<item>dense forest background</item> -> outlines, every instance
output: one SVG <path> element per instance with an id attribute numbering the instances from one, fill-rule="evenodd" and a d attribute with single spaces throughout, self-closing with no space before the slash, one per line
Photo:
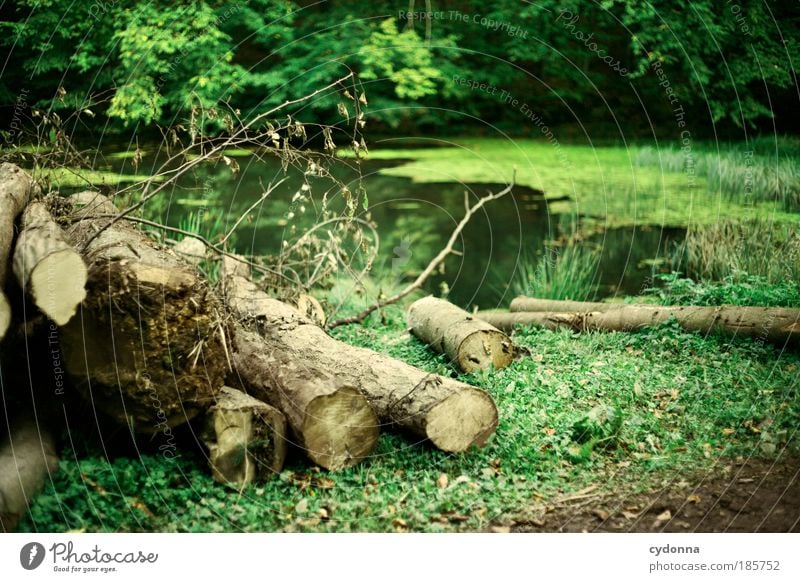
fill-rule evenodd
<path id="1" fill-rule="evenodd" d="M 676 140 L 685 126 L 696 136 L 738 136 L 753 130 L 787 132 L 796 131 L 797 82 L 793 56 L 800 54 L 800 8 L 797 3 L 744 0 L 675 2 L 664 0 L 540 2 L 443 0 L 432 2 L 316 2 L 280 0 L 143 2 L 127 0 L 83 2 L 25 0 L 3 4 L 0 40 L 7 55 L 0 76 L 0 97 L 4 119 L 11 120 L 31 107 L 77 108 L 108 119 L 101 130 L 133 131 L 155 123 L 169 124 L 186 116 L 189 105 L 228 101 L 248 117 L 295 96 L 305 95 L 353 69 L 367 90 L 371 131 L 429 131 L 444 134 L 488 132 L 491 125 L 515 135 L 538 136 L 542 124 L 605 136 L 654 133 Z M 320 98 L 303 115 L 320 118 L 335 110 L 336 102 Z"/>

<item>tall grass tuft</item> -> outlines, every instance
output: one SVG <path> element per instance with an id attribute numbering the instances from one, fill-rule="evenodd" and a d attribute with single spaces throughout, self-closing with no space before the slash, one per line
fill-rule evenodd
<path id="1" fill-rule="evenodd" d="M 598 275 L 599 253 L 590 247 L 573 244 L 561 248 L 557 247 L 548 247 L 543 255 L 523 260 L 511 285 L 511 290 L 517 295 L 524 295 L 547 299 L 584 301 L 594 299 L 598 289 Z"/>
<path id="2" fill-rule="evenodd" d="M 744 203 L 761 201 L 774 202 L 788 210 L 800 210 L 800 139 L 781 138 L 777 140 L 757 139 L 745 144 L 723 144 L 713 149 L 705 149 L 699 146 L 688 152 L 672 146 L 658 149 L 649 146 L 640 148 L 635 156 L 635 163 L 639 166 L 657 166 L 666 172 L 690 172 L 707 178 L 709 191 Z"/>
<path id="3" fill-rule="evenodd" d="M 683 272 L 696 279 L 711 281 L 722 281 L 735 272 L 744 272 L 762 277 L 773 283 L 789 280 L 800 281 L 800 233 L 790 224 L 775 223 L 765 220 L 750 220 L 742 222 L 723 222 L 713 225 L 692 228 L 688 230 L 685 240 L 677 250 L 673 260 L 673 268 Z"/>

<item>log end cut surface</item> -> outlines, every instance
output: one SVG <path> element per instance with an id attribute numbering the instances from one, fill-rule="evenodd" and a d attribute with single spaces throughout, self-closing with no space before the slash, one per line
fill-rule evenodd
<path id="1" fill-rule="evenodd" d="M 458 349 L 458 366 L 467 373 L 479 370 L 486 369 L 493 365 L 496 369 L 504 368 L 512 363 L 514 355 L 513 345 L 507 335 L 497 330 L 481 330 L 467 336 L 461 343 Z"/>
<path id="2" fill-rule="evenodd" d="M 245 394 L 223 386 L 216 404 L 209 411 L 208 427 L 205 440 L 209 450 L 209 461 L 214 478 L 220 482 L 244 486 L 269 479 L 282 470 L 286 452 L 286 422 L 282 412 Z"/>
<path id="3" fill-rule="evenodd" d="M 465 451 L 474 445 L 478 447 L 482 446 L 494 431 L 498 421 L 497 410 L 491 398 L 485 393 L 479 390 L 463 390 L 454 394 L 435 406 L 428 414 L 426 429 L 429 440 L 437 447 L 444 451 L 453 452 L 460 452 Z"/>
<path id="4" fill-rule="evenodd" d="M 84 299 L 86 295 L 85 287 L 87 279 L 87 269 L 81 257 L 71 249 L 50 254 L 39 262 L 31 273 L 29 282 L 31 293 L 37 306 L 51 319 L 59 326 L 63 326 L 75 315 L 77 308 Z"/>
<path id="5" fill-rule="evenodd" d="M 330 470 L 337 470 L 355 465 L 375 448 L 379 434 L 378 419 L 365 397 L 355 388 L 344 386 L 333 393 L 317 397 L 311 401 L 306 409 L 306 417 L 302 431 L 308 456 L 319 465 Z"/>

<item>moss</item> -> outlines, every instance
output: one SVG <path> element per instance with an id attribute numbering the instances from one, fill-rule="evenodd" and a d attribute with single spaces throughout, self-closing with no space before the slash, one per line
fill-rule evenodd
<path id="1" fill-rule="evenodd" d="M 456 141 L 454 147 L 436 147 L 416 149 L 375 148 L 370 153 L 370 159 L 383 160 L 403 159 L 405 163 L 380 170 L 381 174 L 411 178 L 414 182 L 508 183 L 515 169 L 517 184 L 544 191 L 552 214 L 561 213 L 583 218 L 583 227 L 589 230 L 597 226 L 614 227 L 641 225 L 681 226 L 714 224 L 724 217 L 729 219 L 766 218 L 781 222 L 796 222 L 796 215 L 783 211 L 781 203 L 758 200 L 748 204 L 735 200 L 710 186 L 705 176 L 652 165 L 637 165 L 638 147 L 596 147 L 580 145 L 553 145 L 547 142 L 530 140 L 464 139 Z"/>

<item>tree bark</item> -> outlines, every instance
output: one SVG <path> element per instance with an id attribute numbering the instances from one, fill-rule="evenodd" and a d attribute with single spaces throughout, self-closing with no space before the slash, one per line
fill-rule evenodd
<path id="1" fill-rule="evenodd" d="M 11 532 L 21 517 L 25 514 L 34 495 L 41 489 L 49 475 L 57 470 L 58 462 L 53 438 L 47 429 L 39 426 L 32 417 L 20 420 L 9 428 L 8 434 L 4 435 L 0 447 L 0 532 Z"/>
<path id="2" fill-rule="evenodd" d="M 559 300 L 543 299 L 520 296 L 512 300 L 510 307 L 510 312 L 552 312 L 556 313 L 606 311 L 613 308 L 618 307 L 623 304 Z"/>
<path id="3" fill-rule="evenodd" d="M 10 265 L 10 255 L 14 238 L 14 224 L 17 218 L 22 212 L 32 196 L 38 196 L 40 192 L 38 186 L 28 174 L 15 165 L 3 162 L 0 166 L 0 341 L 4 337 L 11 320 L 11 309 L 4 290 Z"/>
<path id="4" fill-rule="evenodd" d="M 42 202 L 32 202 L 26 208 L 22 216 L 21 230 L 14 249 L 13 262 L 13 270 L 22 289 L 29 294 L 36 306 L 57 325 L 65 325 L 75 314 L 78 307 L 85 297 L 85 286 L 87 278 L 87 269 L 79 253 L 66 242 L 64 234 Z"/>
<path id="5" fill-rule="evenodd" d="M 501 331 L 445 300 L 432 297 L 427 297 L 412 303 L 407 312 L 407 320 L 413 334 L 438 352 L 444 354 L 463 371 L 468 373 L 493 366 L 499 369 L 508 366 L 513 360 L 514 353 L 512 341 Z"/>
<path id="6" fill-rule="evenodd" d="M 61 339 L 65 367 L 77 388 L 97 406 L 121 422 L 128 423 L 137 432 L 153 434 L 183 423 L 211 404 L 214 396 L 223 385 L 228 353 L 224 345 L 226 332 L 220 304 L 205 282 L 198 277 L 194 269 L 172 253 L 159 247 L 146 235 L 123 221 L 117 222 L 86 244 L 94 233 L 110 219 L 101 217 L 117 213 L 111 200 L 93 192 L 84 192 L 70 197 L 73 225 L 66 230 L 69 241 L 79 249 L 88 266 L 87 294 L 78 315 L 62 328 Z"/>
<path id="7" fill-rule="evenodd" d="M 479 312 L 478 317 L 499 328 L 508 331 L 517 325 L 534 325 L 550 329 L 567 328 L 577 331 L 597 330 L 608 331 L 631 331 L 665 323 L 673 316 L 685 330 L 707 333 L 722 332 L 730 335 L 748 337 L 776 342 L 783 342 L 800 337 L 800 310 L 785 308 L 725 306 L 717 307 L 629 305 L 621 305 L 603 312 L 567 313 L 539 313 L 529 312 L 503 313 Z"/>
<path id="8" fill-rule="evenodd" d="M 326 320 L 326 315 L 320 302 L 313 296 L 305 294 L 300 294 L 297 299 L 296 303 L 298 311 L 307 318 L 314 322 L 317 326 L 324 327 Z"/>
<path id="9" fill-rule="evenodd" d="M 214 478 L 219 482 L 232 484 L 242 487 L 267 480 L 282 470 L 286 452 L 286 419 L 279 410 L 240 391 L 227 387 L 222 387 L 216 402 L 207 412 L 207 425 L 204 435 L 204 440 L 209 450 L 209 462 Z"/>
<path id="10" fill-rule="evenodd" d="M 329 470 L 337 470 L 352 466 L 370 454 L 377 443 L 379 434 L 378 419 L 366 398 L 353 384 L 335 377 L 327 370 L 308 365 L 304 353 L 288 357 L 278 338 L 254 325 L 253 318 L 268 313 L 270 306 L 276 304 L 289 309 L 293 308 L 269 298 L 252 283 L 244 278 L 234 276 L 228 280 L 226 287 L 228 304 L 243 323 L 236 331 L 233 342 L 233 357 L 236 381 L 248 392 L 280 409 L 285 414 L 299 445 L 313 462 Z"/>
<path id="11" fill-rule="evenodd" d="M 497 427 L 497 409 L 488 393 L 453 379 L 422 371 L 402 362 L 367 349 L 347 345 L 332 338 L 293 308 L 261 293 L 252 293 L 252 284 L 241 278 L 233 277 L 228 290 L 228 302 L 235 304 L 239 313 L 248 313 L 264 342 L 263 355 L 295 364 L 297 372 L 312 375 L 332 375 L 344 383 L 361 391 L 382 420 L 428 439 L 437 447 L 445 451 L 458 452 L 466 450 L 473 445 L 482 446 Z"/>

